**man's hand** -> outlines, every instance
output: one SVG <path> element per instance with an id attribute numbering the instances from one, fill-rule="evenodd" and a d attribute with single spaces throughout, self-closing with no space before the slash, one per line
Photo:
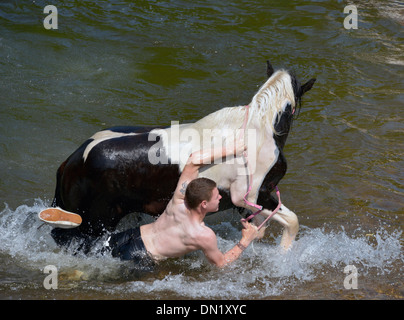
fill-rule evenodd
<path id="1" fill-rule="evenodd" d="M 246 221 L 242 220 L 241 222 L 243 226 L 242 233 L 242 239 L 239 241 L 245 246 L 247 246 L 254 240 L 259 236 L 259 232 L 258 227 Z"/>

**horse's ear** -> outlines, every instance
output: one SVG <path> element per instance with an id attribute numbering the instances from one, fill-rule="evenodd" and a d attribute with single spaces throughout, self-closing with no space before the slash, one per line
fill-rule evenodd
<path id="1" fill-rule="evenodd" d="M 313 78 L 311 79 L 303 85 L 301 86 L 302 94 L 302 95 L 306 92 L 310 90 L 314 84 L 316 80 L 316 78 Z"/>
<path id="2" fill-rule="evenodd" d="M 267 65 L 267 69 L 266 71 L 268 78 L 270 78 L 274 72 L 274 70 L 270 62 L 269 61 L 269 60 L 266 61 Z"/>

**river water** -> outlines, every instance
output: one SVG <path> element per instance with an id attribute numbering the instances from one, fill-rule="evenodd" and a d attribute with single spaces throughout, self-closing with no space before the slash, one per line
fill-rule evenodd
<path id="1" fill-rule="evenodd" d="M 112 0 L 106 1 L 6 1 L 0 2 L 0 244 L 0 298 L 5 299 L 403 299 L 404 145 L 404 81 L 404 3 L 400 1 L 356 0 L 358 29 L 346 29 L 343 24 L 349 13 L 344 13 L 346 1 L 259 1 L 255 0 L 135 1 Z M 222 107 L 247 104 L 265 79 L 265 62 L 268 58 L 276 68 L 293 70 L 302 82 L 318 77 L 313 89 L 305 95 L 299 117 L 294 123 L 285 148 L 289 171 L 279 185 L 283 203 L 298 215 L 301 227 L 292 250 L 283 255 L 278 248 L 282 229 L 277 223 L 271 223 L 263 240 L 250 246 L 238 261 L 224 270 L 218 270 L 208 264 L 198 252 L 162 263 L 156 273 L 145 275 L 133 274 L 129 266 L 108 256 L 72 254 L 57 247 L 50 236 L 50 227 L 39 222 L 35 215 L 52 202 L 57 166 L 88 137 L 100 129 L 117 125 L 148 125 L 195 121 Z M 241 236 L 238 214 L 228 211 L 207 218 L 206 222 L 218 235 L 219 247 L 226 252 Z M 45 30 L 43 9 L 51 2 L 58 8 L 58 29 Z M 49 290 L 44 287 L 44 267 L 54 264 L 59 274 L 58 288 Z M 352 274 L 343 272 L 348 265 L 357 269 L 357 289 L 346 287 L 343 281 Z M 121 229 L 138 223 L 134 214 L 121 224 Z M 151 221 L 150 217 L 142 215 L 142 223 Z"/>

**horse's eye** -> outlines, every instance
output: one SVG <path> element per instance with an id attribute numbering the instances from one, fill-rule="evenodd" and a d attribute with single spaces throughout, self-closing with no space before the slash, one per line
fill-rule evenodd
<path id="1" fill-rule="evenodd" d="M 282 109 L 283 109 L 283 113 L 284 112 L 294 113 L 294 110 L 292 110 L 292 107 L 290 102 L 288 101 L 286 101 Z"/>

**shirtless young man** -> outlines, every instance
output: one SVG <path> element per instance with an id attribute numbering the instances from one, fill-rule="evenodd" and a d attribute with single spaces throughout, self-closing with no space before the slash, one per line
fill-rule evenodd
<path id="1" fill-rule="evenodd" d="M 210 163 L 219 158 L 224 158 L 229 155 L 240 154 L 244 151 L 244 143 L 238 142 L 234 147 L 214 149 L 210 152 L 200 151 L 191 154 L 180 177 L 174 194 L 163 213 L 155 222 L 141 226 L 140 229 L 132 229 L 113 235 L 108 242 L 112 249 L 112 255 L 125 260 L 139 260 L 133 252 L 145 251 L 156 261 L 179 257 L 196 250 L 202 250 L 209 262 L 219 267 L 223 267 L 236 260 L 246 248 L 258 235 L 257 227 L 247 222 L 243 222 L 242 238 L 234 247 L 224 254 L 218 249 L 217 238 L 213 230 L 206 226 L 203 221 L 207 213 L 218 211 L 221 197 L 214 181 L 204 178 L 198 178 L 199 169 L 205 164 Z"/>
<path id="2" fill-rule="evenodd" d="M 196 250 L 202 250 L 209 262 L 219 267 L 223 267 L 237 259 L 245 248 L 258 236 L 257 227 L 247 222 L 243 222 L 242 238 L 238 244 L 224 254 L 218 249 L 216 236 L 212 229 L 206 226 L 203 221 L 207 213 L 218 211 L 221 197 L 214 181 L 204 178 L 197 178 L 199 169 L 206 161 L 206 156 L 202 150 L 191 155 L 182 173 L 173 196 L 162 215 L 154 223 L 143 225 L 140 229 L 143 241 L 148 252 L 156 259 L 178 257 Z M 224 158 L 227 154 L 226 149 L 213 150 L 211 157 L 212 162 L 219 157 Z M 243 145 L 238 151 L 244 151 Z"/>
<path id="3" fill-rule="evenodd" d="M 214 181 L 206 178 L 198 178 L 199 168 L 208 163 L 212 163 L 217 159 L 224 158 L 229 155 L 240 155 L 244 150 L 244 143 L 238 141 L 234 147 L 214 149 L 210 152 L 200 151 L 191 154 L 183 170 L 173 196 L 165 210 L 155 222 L 112 235 L 108 239 L 105 244 L 114 257 L 119 257 L 123 260 L 133 260 L 137 263 L 149 265 L 155 261 L 179 257 L 196 250 L 202 250 L 209 262 L 219 267 L 223 267 L 236 260 L 246 248 L 258 235 L 257 227 L 247 222 L 243 222 L 242 239 L 231 249 L 225 253 L 220 252 L 217 243 L 217 238 L 213 230 L 206 226 L 203 221 L 207 213 L 218 211 L 221 197 Z"/>

